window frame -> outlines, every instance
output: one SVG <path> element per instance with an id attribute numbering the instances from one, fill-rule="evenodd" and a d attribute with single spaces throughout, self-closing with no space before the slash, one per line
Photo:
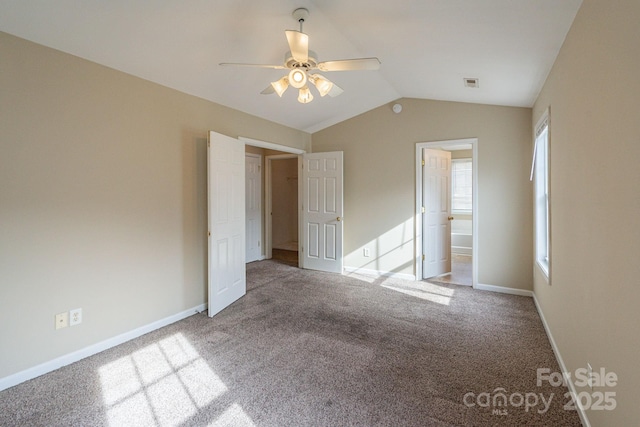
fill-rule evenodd
<path id="1" fill-rule="evenodd" d="M 550 182 L 550 123 L 549 110 L 546 110 L 534 128 L 534 150 L 532 164 L 531 179 L 534 185 L 533 191 L 534 195 L 534 251 L 535 263 L 545 277 L 549 284 L 551 284 L 551 235 Z"/>

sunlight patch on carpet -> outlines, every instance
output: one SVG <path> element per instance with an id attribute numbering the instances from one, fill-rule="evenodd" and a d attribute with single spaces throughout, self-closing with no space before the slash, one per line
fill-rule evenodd
<path id="1" fill-rule="evenodd" d="M 381 284 L 382 287 L 425 300 L 443 305 L 449 305 L 455 292 L 454 290 L 447 287 L 437 285 L 432 283 L 424 282 L 413 282 L 410 286 L 404 285 L 402 286 L 390 284 Z"/>
<path id="2" fill-rule="evenodd" d="M 107 408 L 107 418 L 111 426 L 134 425 L 170 426 L 179 425 L 196 415 L 199 409 L 204 407 L 228 391 L 226 385 L 211 369 L 189 342 L 180 332 L 98 368 L 104 402 Z M 234 404 L 224 413 L 236 414 L 233 419 L 250 419 L 238 405 Z"/>

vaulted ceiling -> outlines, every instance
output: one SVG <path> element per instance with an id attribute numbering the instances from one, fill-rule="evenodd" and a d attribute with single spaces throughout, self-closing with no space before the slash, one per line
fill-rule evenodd
<path id="1" fill-rule="evenodd" d="M 538 94 L 580 6 L 581 0 L 271 0 L 56 0 L 0 0 L 0 30 L 193 95 L 303 131 L 314 132 L 402 97 L 530 107 Z M 310 104 L 299 104 L 295 90 L 288 90 L 281 99 L 275 94 L 261 96 L 260 91 L 285 74 L 283 70 L 221 67 L 220 62 L 281 64 L 288 49 L 284 29 L 300 29 L 291 12 L 298 7 L 308 8 L 310 15 L 303 28 L 309 36 L 310 49 L 317 52 L 319 61 L 365 57 L 379 57 L 382 66 L 376 71 L 329 72 L 323 74 L 345 90 L 335 98 L 317 95 Z M 464 78 L 479 78 L 479 88 L 464 87 Z"/>

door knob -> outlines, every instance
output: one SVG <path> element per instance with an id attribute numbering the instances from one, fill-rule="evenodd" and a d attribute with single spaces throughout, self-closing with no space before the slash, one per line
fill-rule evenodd
<path id="1" fill-rule="evenodd" d="M 337 221 L 341 221 L 343 219 L 341 217 L 337 217 Z"/>
<path id="2" fill-rule="evenodd" d="M 453 216 L 449 216 L 448 219 L 449 221 L 454 220 L 454 217 Z"/>

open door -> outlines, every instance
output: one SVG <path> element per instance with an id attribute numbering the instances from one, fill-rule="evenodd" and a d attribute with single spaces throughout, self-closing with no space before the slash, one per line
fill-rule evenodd
<path id="1" fill-rule="evenodd" d="M 451 272 L 451 246 L 450 242 L 451 230 L 451 185 L 451 153 L 446 151 L 430 149 L 423 149 L 423 201 L 424 205 L 423 218 L 423 277 L 428 278 Z"/>
<path id="2" fill-rule="evenodd" d="M 303 187 L 302 208 L 302 223 L 301 268 L 339 273 L 343 273 L 343 152 L 329 152 L 325 153 L 302 154 L 302 183 Z"/>
<path id="3" fill-rule="evenodd" d="M 245 158 L 244 143 L 230 137 L 210 131 L 208 149 L 208 220 L 209 226 L 208 249 L 208 316 L 212 317 L 246 293 L 245 242 Z"/>
<path id="4" fill-rule="evenodd" d="M 245 156 L 245 211 L 246 231 L 245 262 L 247 263 L 259 260 L 261 256 L 262 227 L 261 223 L 262 219 L 262 178 L 261 171 L 262 155 L 246 153 Z"/>

